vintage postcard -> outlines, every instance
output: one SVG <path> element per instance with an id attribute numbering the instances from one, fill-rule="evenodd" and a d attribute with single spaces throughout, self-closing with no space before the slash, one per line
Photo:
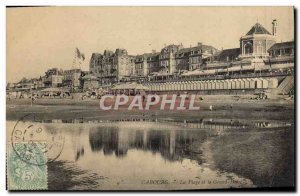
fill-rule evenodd
<path id="1" fill-rule="evenodd" d="M 94 190 L 129 191 L 214 190 L 255 190 L 283 188 L 295 190 L 295 36 L 294 7 L 6 7 L 7 22 L 6 111 L 6 156 L 7 190 L 12 191 L 41 191 Z"/>

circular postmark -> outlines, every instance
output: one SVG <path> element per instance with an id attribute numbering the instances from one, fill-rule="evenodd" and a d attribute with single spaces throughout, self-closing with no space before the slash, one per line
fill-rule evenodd
<path id="1" fill-rule="evenodd" d="M 61 130 L 57 129 L 53 126 L 49 125 L 46 123 L 39 123 L 41 122 L 36 115 L 32 114 L 28 114 L 17 121 L 14 127 L 12 132 L 11 139 L 12 148 L 22 161 L 35 165 L 44 165 L 50 162 L 54 161 L 59 157 L 62 152 L 64 145 L 65 139 L 63 134 Z"/>

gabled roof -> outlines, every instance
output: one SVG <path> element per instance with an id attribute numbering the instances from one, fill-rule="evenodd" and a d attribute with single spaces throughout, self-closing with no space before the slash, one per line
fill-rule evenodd
<path id="1" fill-rule="evenodd" d="M 94 59 L 103 57 L 103 55 L 99 53 L 92 53 L 91 59 L 92 57 Z"/>
<path id="2" fill-rule="evenodd" d="M 237 58 L 239 56 L 240 52 L 240 48 L 234 48 L 230 49 L 226 49 L 221 51 L 216 54 L 216 59 L 219 61 L 227 61 L 227 58 L 229 58 L 229 60 L 235 60 L 235 58 Z"/>
<path id="3" fill-rule="evenodd" d="M 179 50 L 176 52 L 176 54 L 177 56 L 183 54 L 185 55 L 183 56 L 188 56 L 191 50 L 191 48 L 183 48 Z"/>
<path id="4" fill-rule="evenodd" d="M 140 55 L 136 55 L 137 58 L 144 57 L 148 58 L 149 57 L 155 57 L 159 55 L 160 53 L 161 52 L 157 52 L 153 53 L 145 53 Z"/>
<path id="5" fill-rule="evenodd" d="M 155 52 L 153 53 L 145 53 L 144 55 L 148 57 L 157 56 L 161 53 L 159 52 Z"/>
<path id="6" fill-rule="evenodd" d="M 209 51 L 213 50 L 217 51 L 218 50 L 214 47 L 210 45 L 203 45 L 201 46 L 203 51 Z"/>
<path id="7" fill-rule="evenodd" d="M 268 51 L 272 50 L 281 49 L 290 48 L 294 48 L 294 41 L 291 41 L 287 42 L 276 43 L 269 49 L 268 50 Z"/>
<path id="8" fill-rule="evenodd" d="M 267 34 L 271 35 L 271 33 L 265 28 L 260 24 L 258 23 L 256 23 L 248 32 L 246 35 L 261 34 Z"/>
<path id="9" fill-rule="evenodd" d="M 217 49 L 210 45 L 205 45 L 201 44 L 200 46 L 196 46 L 188 48 L 183 48 L 177 51 L 176 54 L 177 55 L 184 54 L 188 56 L 191 51 L 197 51 L 202 50 L 202 54 L 203 53 L 206 51 L 210 52 L 211 51 L 218 51 Z"/>
<path id="10" fill-rule="evenodd" d="M 122 48 L 117 48 L 115 52 L 115 55 L 120 56 L 124 55 L 128 55 L 127 50 Z"/>

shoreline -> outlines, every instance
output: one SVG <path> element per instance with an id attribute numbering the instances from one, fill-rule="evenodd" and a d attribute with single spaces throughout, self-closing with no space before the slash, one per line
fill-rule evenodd
<path id="1" fill-rule="evenodd" d="M 158 107 L 153 107 L 148 110 L 129 110 L 126 106 L 122 107 L 118 110 L 114 110 L 104 111 L 99 109 L 99 100 L 53 99 L 39 99 L 34 102 L 32 106 L 30 99 L 12 100 L 6 100 L 6 120 L 17 120 L 28 114 L 37 114 L 42 120 L 60 119 L 64 120 L 71 119 L 96 119 L 111 120 L 137 118 L 154 119 L 194 120 L 204 118 L 250 119 L 257 120 L 272 120 L 293 121 L 294 117 L 294 100 L 276 99 L 260 100 L 250 99 L 242 97 L 228 96 L 218 97 L 212 96 L 200 101 L 198 99 L 195 103 L 200 105 L 200 110 L 162 110 Z M 208 107 L 213 106 L 212 112 Z"/>

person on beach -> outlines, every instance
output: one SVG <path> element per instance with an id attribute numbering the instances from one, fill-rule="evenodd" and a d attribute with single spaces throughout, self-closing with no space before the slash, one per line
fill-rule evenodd
<path id="1" fill-rule="evenodd" d="M 146 98 L 144 94 L 142 97 L 142 101 L 145 102 L 145 98 Z"/>
<path id="2" fill-rule="evenodd" d="M 31 97 L 32 103 L 35 101 L 35 97 L 33 96 Z"/>

